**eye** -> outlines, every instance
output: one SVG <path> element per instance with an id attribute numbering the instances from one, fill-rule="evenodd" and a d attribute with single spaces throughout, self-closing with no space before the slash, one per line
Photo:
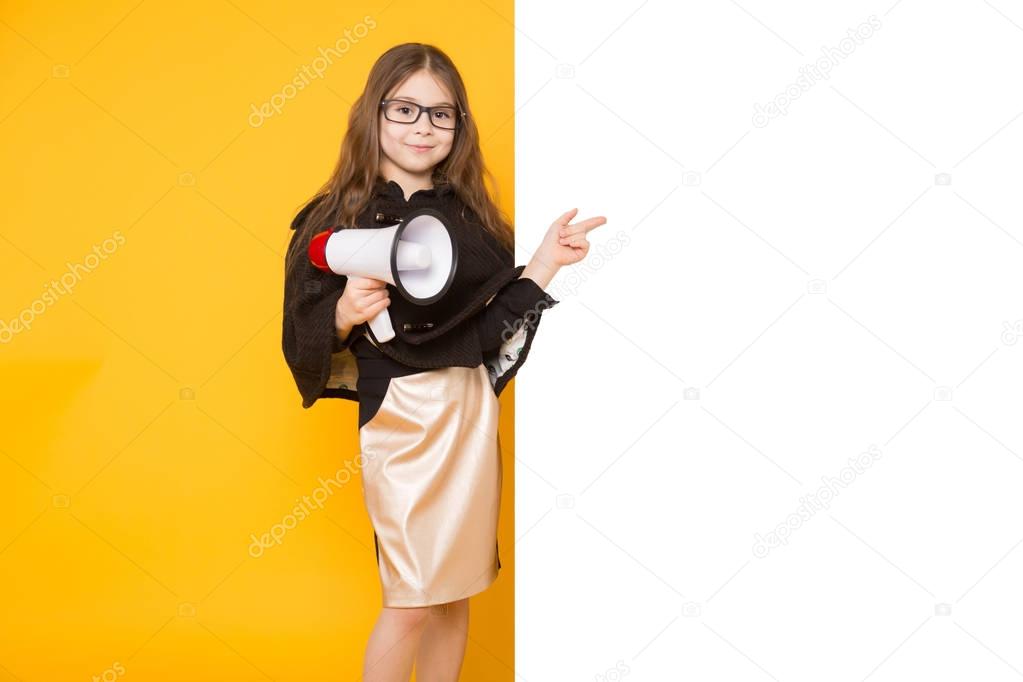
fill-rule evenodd
<path id="1" fill-rule="evenodd" d="M 410 107 L 403 105 L 398 106 L 398 111 L 402 113 L 408 113 L 411 111 Z"/>
<path id="2" fill-rule="evenodd" d="M 449 112 L 445 110 L 441 110 L 436 112 L 435 112 L 438 116 L 438 117 L 442 119 L 451 118 L 451 116 Z"/>

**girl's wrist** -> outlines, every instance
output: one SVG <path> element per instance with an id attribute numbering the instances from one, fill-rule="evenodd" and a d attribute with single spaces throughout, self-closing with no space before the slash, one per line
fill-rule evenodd
<path id="1" fill-rule="evenodd" d="M 337 335 L 340 340 L 345 342 L 352 329 L 353 325 L 347 323 L 341 315 L 337 314 L 335 317 L 335 326 Z"/>
<path id="2" fill-rule="evenodd" d="M 533 280 L 542 289 L 546 289 L 556 273 L 558 268 L 556 266 L 552 267 L 546 264 L 539 262 L 534 258 L 526 265 L 519 278 L 528 278 Z"/>

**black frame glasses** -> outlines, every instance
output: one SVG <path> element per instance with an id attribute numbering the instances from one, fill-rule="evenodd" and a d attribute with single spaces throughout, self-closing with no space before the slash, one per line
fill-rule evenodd
<path id="1" fill-rule="evenodd" d="M 457 107 L 444 105 L 428 107 L 405 99 L 396 98 L 381 100 L 380 105 L 383 110 L 385 118 L 389 121 L 409 125 L 416 123 L 424 112 L 428 114 L 428 119 L 433 126 L 444 130 L 453 130 L 459 127 L 461 120 L 466 116 L 465 112 L 459 112 Z M 400 121 L 389 118 L 387 105 L 395 102 L 400 102 L 417 110 L 414 118 L 410 121 Z M 455 111 L 455 115 L 452 120 L 452 126 L 448 128 L 438 124 L 431 115 L 434 110 L 443 110 L 448 109 Z"/>

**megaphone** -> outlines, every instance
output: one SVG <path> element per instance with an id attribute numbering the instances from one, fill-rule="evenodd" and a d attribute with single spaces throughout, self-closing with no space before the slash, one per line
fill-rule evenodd
<path id="1" fill-rule="evenodd" d="M 457 246 L 443 214 L 429 207 L 412 210 L 395 225 L 379 228 L 328 230 L 315 235 L 310 242 L 308 252 L 313 265 L 322 270 L 341 275 L 375 278 L 393 285 L 404 298 L 416 304 L 426 305 L 441 299 L 451 286 L 457 268 Z M 388 309 L 384 308 L 368 322 L 376 341 L 389 342 L 395 336 Z"/>

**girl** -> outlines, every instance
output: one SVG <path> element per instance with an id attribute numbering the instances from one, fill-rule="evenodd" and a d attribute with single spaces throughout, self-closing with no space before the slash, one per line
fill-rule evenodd
<path id="1" fill-rule="evenodd" d="M 384 605 L 367 644 L 363 680 L 408 681 L 414 664 L 420 680 L 458 680 L 468 631 L 468 597 L 487 588 L 498 577 L 497 526 L 501 485 L 501 454 L 497 435 L 500 392 L 524 362 L 542 311 L 558 303 L 543 290 L 562 266 L 580 262 L 588 252 L 587 232 L 606 222 L 603 216 L 571 224 L 576 208 L 554 221 L 527 266 L 514 266 L 512 229 L 484 188 L 485 168 L 463 81 L 448 56 L 433 46 L 410 42 L 387 50 L 372 67 L 364 92 L 352 107 L 340 157 L 332 177 L 295 217 L 286 262 L 283 350 L 307 409 L 321 396 L 358 400 L 363 494 L 372 525 Z M 341 276 L 313 267 L 307 254 L 310 239 L 324 229 L 374 228 L 396 223 L 406 212 L 426 205 L 444 213 L 456 245 L 458 261 L 450 288 L 438 302 L 417 306 L 389 292 L 395 287 L 377 279 Z M 366 322 L 384 309 L 391 315 L 396 338 L 378 343 Z"/>

